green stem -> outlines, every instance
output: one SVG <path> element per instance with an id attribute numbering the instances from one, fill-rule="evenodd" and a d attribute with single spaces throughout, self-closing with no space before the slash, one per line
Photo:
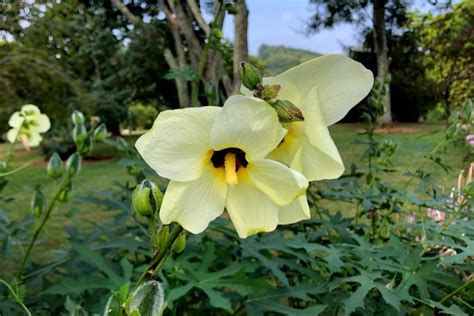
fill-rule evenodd
<path id="1" fill-rule="evenodd" d="M 67 186 L 71 179 L 67 175 L 62 184 L 55 194 L 40 224 L 36 229 L 26 251 L 19 268 L 17 274 L 17 279 L 21 279 L 25 266 L 33 247 L 39 235 L 44 227 L 56 205 L 56 204 L 61 193 Z"/>
<path id="2" fill-rule="evenodd" d="M 160 268 L 171 252 L 173 245 L 183 230 L 183 226 L 176 224 L 171 232 L 164 245 L 161 245 L 160 250 L 156 253 L 151 262 L 149 266 L 141 276 L 137 283 L 138 287 L 145 279 L 148 274 L 152 275 Z"/>
<path id="3" fill-rule="evenodd" d="M 453 214 L 450 218 L 441 228 L 441 229 L 436 232 L 433 239 L 437 239 L 439 236 L 443 234 L 450 225 L 457 217 L 466 205 L 466 202 L 462 202 L 464 203 L 461 203 Z M 420 257 L 424 255 L 429 249 L 429 245 L 425 244 L 420 254 Z"/>
<path id="4" fill-rule="evenodd" d="M 434 154 L 440 150 L 440 149 L 446 145 L 447 141 L 445 140 L 442 142 L 438 143 L 438 145 L 433 148 L 428 154 L 429 155 L 425 155 L 425 157 L 430 156 Z M 418 166 L 415 170 L 415 172 L 419 170 L 427 163 L 428 159 L 424 159 Z M 414 178 L 414 176 L 411 176 L 407 181 L 404 186 L 405 191 Z"/>
<path id="5" fill-rule="evenodd" d="M 10 175 L 15 173 L 29 166 L 37 160 L 34 160 L 30 161 L 17 168 L 7 172 L 3 173 L 0 174 L 0 177 L 2 177 Z"/>
<path id="6" fill-rule="evenodd" d="M 473 278 L 468 282 L 467 282 L 460 287 L 455 290 L 449 294 L 444 297 L 440 302 L 441 303 L 442 303 L 450 298 L 461 291 L 468 287 L 472 284 L 474 284 L 474 278 Z"/>
<path id="7" fill-rule="evenodd" d="M 30 316 L 32 315 L 28 308 L 24 305 L 21 299 L 17 294 L 11 287 L 7 282 L 2 279 L 0 279 L 0 283 L 4 284 L 8 289 L 15 299 L 18 304 L 24 309 L 28 316 Z"/>

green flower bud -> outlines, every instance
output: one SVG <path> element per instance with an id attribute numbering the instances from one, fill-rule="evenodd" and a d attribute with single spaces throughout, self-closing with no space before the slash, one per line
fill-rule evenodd
<path id="1" fill-rule="evenodd" d="M 94 137 L 95 141 L 99 142 L 103 142 L 106 139 L 107 135 L 107 129 L 105 124 L 101 124 L 95 129 L 94 133 Z"/>
<path id="2" fill-rule="evenodd" d="M 75 110 L 72 115 L 72 120 L 75 126 L 76 125 L 80 125 L 84 123 L 85 121 L 84 114 L 83 116 L 82 112 Z"/>
<path id="3" fill-rule="evenodd" d="M 284 122 L 284 123 L 288 122 L 303 121 L 304 119 L 303 113 L 294 105 L 289 101 L 285 100 L 277 100 L 269 104 L 275 109 L 276 113 L 277 112 L 280 122 Z"/>
<path id="4" fill-rule="evenodd" d="M 62 164 L 61 158 L 57 152 L 54 152 L 50 158 L 48 162 L 47 169 L 47 173 L 51 178 L 55 179 L 59 178 L 62 174 L 63 173 Z"/>
<path id="5" fill-rule="evenodd" d="M 161 230 L 156 234 L 155 243 L 156 245 L 160 246 L 162 245 L 168 240 L 169 236 L 169 226 L 163 226 Z"/>
<path id="6" fill-rule="evenodd" d="M 87 136 L 87 131 L 84 125 L 85 124 L 78 124 L 74 126 L 72 135 L 73 137 L 73 139 L 76 144 L 76 145 L 81 144 L 86 140 Z"/>
<path id="7" fill-rule="evenodd" d="M 239 70 L 239 74 L 243 85 L 247 88 L 251 90 L 252 90 L 256 89 L 258 85 L 262 83 L 262 76 L 260 70 L 256 67 L 250 64 L 243 62 L 240 65 Z"/>
<path id="8" fill-rule="evenodd" d="M 0 161 L 0 172 L 2 172 L 6 171 L 7 167 L 7 165 L 5 161 Z"/>
<path id="9" fill-rule="evenodd" d="M 61 202 L 67 202 L 71 200 L 72 196 L 72 189 L 73 189 L 71 180 L 67 184 L 67 185 L 60 193 L 58 197 L 58 200 Z"/>
<path id="10" fill-rule="evenodd" d="M 274 85 L 268 86 L 270 85 L 265 85 L 260 89 L 259 89 L 255 95 L 260 98 L 266 101 L 269 101 L 274 99 L 278 96 L 279 90 L 280 92 L 281 86 L 279 85 Z"/>
<path id="11" fill-rule="evenodd" d="M 143 216 L 150 216 L 156 212 L 158 212 L 161 206 L 163 196 L 156 184 L 146 179 L 145 178 L 135 189 L 132 194 L 132 204 L 135 211 L 139 214 Z"/>
<path id="12" fill-rule="evenodd" d="M 83 156 L 91 153 L 93 148 L 93 136 L 87 135 L 87 136 L 83 142 L 78 144 L 77 147 L 77 151 Z"/>
<path id="13" fill-rule="evenodd" d="M 46 204 L 46 198 L 43 192 L 39 190 L 36 190 L 33 195 L 32 198 L 31 203 L 31 207 L 33 214 L 35 217 L 39 217 L 44 209 Z"/>
<path id="14" fill-rule="evenodd" d="M 74 153 L 67 159 L 66 164 L 66 169 L 68 173 L 71 177 L 77 175 L 79 172 L 81 168 L 81 155 L 80 157 L 79 153 Z"/>
<path id="15" fill-rule="evenodd" d="M 180 253 L 185 249 L 186 241 L 186 237 L 184 233 L 181 233 L 178 237 L 173 246 L 172 250 L 176 253 Z"/>

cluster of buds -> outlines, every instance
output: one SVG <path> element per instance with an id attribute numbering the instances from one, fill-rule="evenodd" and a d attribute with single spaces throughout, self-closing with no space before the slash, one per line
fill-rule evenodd
<path id="1" fill-rule="evenodd" d="M 92 150 L 94 142 L 102 142 L 106 139 L 107 135 L 107 130 L 105 124 L 101 124 L 93 130 L 88 131 L 85 125 L 85 119 L 83 114 L 78 111 L 74 111 L 72 115 L 72 121 L 74 125 L 72 136 L 75 143 L 77 147 L 77 151 L 82 155 L 89 154 Z"/>
<path id="2" fill-rule="evenodd" d="M 258 68 L 250 64 L 242 62 L 240 65 L 239 72 L 243 86 L 252 91 L 254 96 L 263 100 L 272 106 L 278 115 L 280 122 L 285 123 L 300 121 L 304 121 L 304 116 L 300 109 L 291 102 L 287 100 L 281 100 L 277 99 L 281 86 L 279 85 L 267 85 L 262 83 L 262 74 Z"/>

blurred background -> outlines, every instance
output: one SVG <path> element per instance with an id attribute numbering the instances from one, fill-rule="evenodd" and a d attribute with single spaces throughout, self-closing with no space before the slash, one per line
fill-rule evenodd
<path id="1" fill-rule="evenodd" d="M 251 61 L 269 75 L 273 75 L 321 54 L 333 53 L 346 54 L 361 62 L 380 78 L 391 73 L 390 91 L 384 101 L 386 112 L 381 121 L 388 124 L 395 122 L 442 122 L 473 92 L 474 20 L 474 5 L 473 1 L 399 0 L 247 0 L 206 1 L 192 0 L 171 1 L 167 0 L 42 0 L 3 0 L 0 9 L 0 134 L 6 133 L 8 116 L 26 103 L 36 104 L 52 119 L 53 127 L 48 135 L 58 141 L 62 139 L 71 111 L 78 108 L 88 116 L 97 116 L 114 133 L 149 128 L 160 110 L 204 104 L 219 105 L 240 86 L 236 66 L 241 61 Z M 360 122 L 363 102 L 345 117 L 346 122 Z"/>

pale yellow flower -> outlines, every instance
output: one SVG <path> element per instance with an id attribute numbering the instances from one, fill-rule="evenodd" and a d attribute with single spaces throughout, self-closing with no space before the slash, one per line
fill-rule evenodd
<path id="1" fill-rule="evenodd" d="M 136 147 L 143 158 L 158 174 L 171 180 L 165 193 L 159 216 L 163 223 L 178 222 L 187 230 L 193 233 L 202 232 L 212 220 L 221 215 L 225 208 L 240 237 L 244 238 L 258 232 L 266 232 L 274 230 L 278 224 L 284 224 L 310 218 L 306 200 L 301 201 L 298 197 L 304 194 L 308 184 L 306 179 L 299 173 L 278 162 L 265 158 L 281 141 L 286 131 L 282 127 L 274 110 L 262 100 L 241 96 L 233 96 L 227 100 L 223 108 L 212 106 L 174 110 L 161 112 L 151 130 L 137 140 Z M 306 207 L 302 206 L 287 214 L 289 203 L 300 205 L 302 202 Z"/>
<path id="2" fill-rule="evenodd" d="M 282 86 L 277 99 L 290 101 L 302 111 L 305 121 L 282 124 L 289 131 L 281 144 L 268 157 L 280 161 L 301 172 L 309 181 L 316 180 L 338 178 L 344 171 L 344 165 L 337 149 L 330 135 L 327 127 L 342 119 L 347 113 L 369 93 L 373 84 L 373 74 L 361 64 L 343 55 L 326 55 L 307 62 L 290 69 L 274 77 L 263 78 L 263 84 L 276 85 Z M 253 94 L 248 90 L 242 87 L 242 92 L 247 95 Z"/>
<path id="3" fill-rule="evenodd" d="M 40 110 L 37 106 L 30 104 L 23 106 L 20 111 L 13 113 L 9 120 L 9 124 L 11 128 L 7 133 L 7 140 L 12 143 L 19 139 L 25 146 L 25 148 L 38 146 L 42 140 L 40 133 L 44 133 L 48 131 L 51 126 L 49 118 L 46 114 L 42 114 Z"/>

